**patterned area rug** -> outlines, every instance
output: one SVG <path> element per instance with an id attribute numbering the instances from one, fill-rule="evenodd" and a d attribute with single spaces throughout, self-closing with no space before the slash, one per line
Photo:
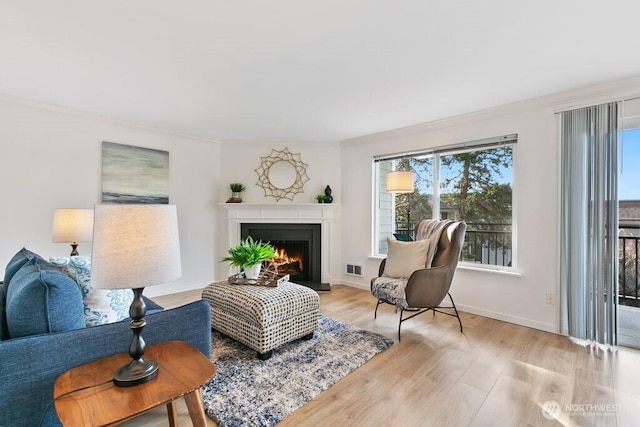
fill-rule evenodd
<path id="1" fill-rule="evenodd" d="M 265 361 L 258 360 L 255 351 L 217 332 L 213 332 L 212 360 L 216 368 L 216 377 L 204 387 L 204 403 L 207 414 L 222 427 L 243 426 L 273 426 L 310 400 L 385 349 L 394 343 L 389 338 L 319 315 L 319 326 L 312 340 L 298 340 L 273 350 L 273 356 Z"/>

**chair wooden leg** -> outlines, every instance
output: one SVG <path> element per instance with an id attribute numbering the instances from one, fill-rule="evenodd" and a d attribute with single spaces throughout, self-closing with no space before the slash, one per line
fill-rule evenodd
<path id="1" fill-rule="evenodd" d="M 455 316 L 457 317 L 459 324 L 460 328 L 460 332 L 463 333 L 463 327 L 461 321 L 461 319 L 458 312 L 452 297 L 449 292 L 448 295 L 449 297 L 455 312 Z M 435 312 L 434 313 L 435 315 Z"/>
<path id="2" fill-rule="evenodd" d="M 401 326 L 403 319 L 402 320 L 403 314 L 403 310 L 401 307 L 400 312 L 399 322 L 398 329 L 398 341 L 401 341 Z"/>

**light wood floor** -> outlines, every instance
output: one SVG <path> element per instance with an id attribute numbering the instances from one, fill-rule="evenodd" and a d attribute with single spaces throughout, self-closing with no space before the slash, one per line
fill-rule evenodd
<path id="1" fill-rule="evenodd" d="M 403 324 L 402 342 L 397 342 L 397 315 L 391 306 L 380 306 L 377 320 L 372 319 L 376 301 L 369 292 L 337 284 L 330 292 L 321 292 L 321 314 L 394 338 L 396 342 L 389 348 L 302 407 L 282 422 L 279 426 L 521 426 L 640 426 L 640 351 L 620 347 L 614 352 L 592 350 L 573 344 L 565 337 L 462 312 L 464 334 L 460 334 L 456 318 L 440 315 L 423 314 Z M 165 409 L 161 408 L 143 415 L 126 425 L 133 426 L 168 426 Z M 193 291 L 154 299 L 168 309 L 200 298 L 200 292 Z M 556 401 L 560 405 L 558 419 L 546 419 L 540 407 L 547 401 Z M 185 403 L 179 402 L 181 425 L 191 425 Z M 217 425 L 209 419 L 211 427 Z"/>

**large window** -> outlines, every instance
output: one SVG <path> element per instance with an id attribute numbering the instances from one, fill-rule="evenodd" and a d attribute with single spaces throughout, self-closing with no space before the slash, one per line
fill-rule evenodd
<path id="1" fill-rule="evenodd" d="M 375 185 L 375 225 L 374 254 L 381 255 L 387 254 L 387 238 L 393 236 L 402 240 L 412 240 L 416 223 L 423 219 L 441 219 L 464 220 L 467 226 L 461 261 L 490 266 L 514 266 L 514 257 L 512 244 L 513 190 L 513 145 L 516 141 L 517 135 L 509 135 L 453 147 L 378 157 L 374 161 Z M 391 171 L 413 171 L 415 175 L 414 193 L 392 194 L 386 192 L 386 174 Z"/>

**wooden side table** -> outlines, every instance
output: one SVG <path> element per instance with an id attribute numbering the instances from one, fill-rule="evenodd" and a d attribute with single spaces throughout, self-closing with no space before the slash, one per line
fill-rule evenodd
<path id="1" fill-rule="evenodd" d="M 174 399 L 184 396 L 192 421 L 194 426 L 206 426 L 201 387 L 215 375 L 215 368 L 205 356 L 187 343 L 176 341 L 171 341 L 148 346 L 143 357 L 156 360 L 160 366 L 157 377 L 146 383 L 130 387 L 118 387 L 111 381 L 115 370 L 130 361 L 129 353 L 122 353 L 111 356 L 71 369 L 58 377 L 54 387 L 55 408 L 63 426 L 106 426 L 123 422 L 163 404 L 167 405 L 170 426 L 178 425 Z"/>

